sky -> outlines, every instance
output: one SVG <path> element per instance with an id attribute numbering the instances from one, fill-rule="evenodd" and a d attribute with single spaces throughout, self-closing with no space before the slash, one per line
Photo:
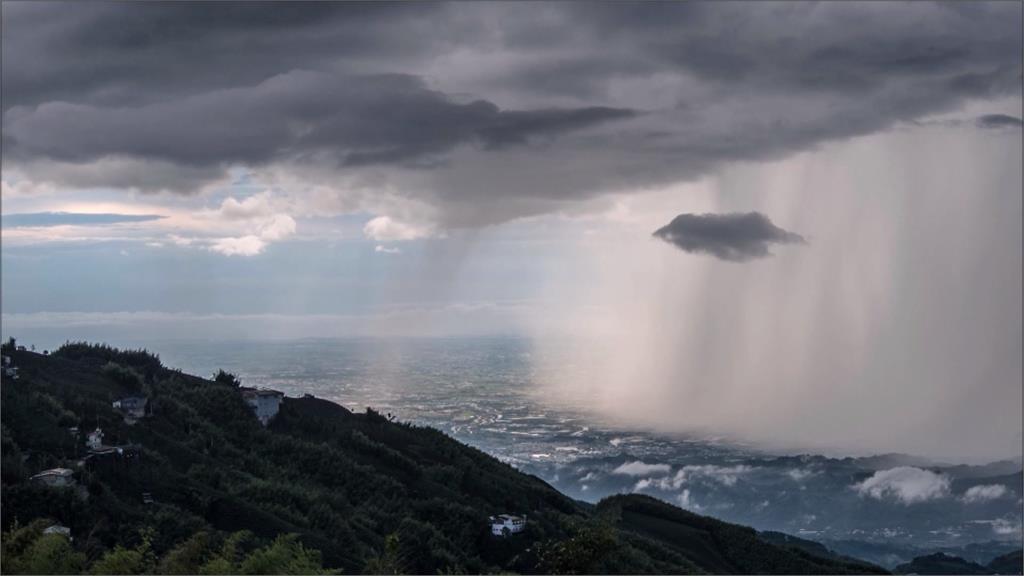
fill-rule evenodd
<path id="1" fill-rule="evenodd" d="M 963 459 L 1021 455 L 1021 216 L 1022 16 L 1019 2 L 925 3 L 828 2 L 628 3 L 89 3 L 3 2 L 2 333 L 49 346 L 70 337 L 130 342 L 150 337 L 261 338 L 515 335 L 536 340 L 568 339 L 574 358 L 543 390 L 639 425 L 670 431 L 706 429 L 780 446 L 917 453 Z"/>

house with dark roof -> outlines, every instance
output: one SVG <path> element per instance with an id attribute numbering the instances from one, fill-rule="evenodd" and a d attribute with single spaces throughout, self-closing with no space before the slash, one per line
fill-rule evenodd
<path id="1" fill-rule="evenodd" d="M 133 424 L 138 420 L 146 416 L 146 410 L 148 402 L 148 398 L 144 396 L 130 396 L 114 401 L 112 404 L 113 408 L 119 411 L 122 415 L 126 423 Z"/>

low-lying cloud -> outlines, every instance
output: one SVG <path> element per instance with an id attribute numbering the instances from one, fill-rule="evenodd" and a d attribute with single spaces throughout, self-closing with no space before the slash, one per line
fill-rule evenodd
<path id="1" fill-rule="evenodd" d="M 740 262 L 771 256 L 770 244 L 802 244 L 807 243 L 802 236 L 775 226 L 766 216 L 758 212 L 711 214 L 681 214 L 652 234 L 686 252 L 708 254 L 722 260 Z"/>
<path id="2" fill-rule="evenodd" d="M 990 485 L 982 485 L 974 486 L 968 489 L 961 498 L 964 503 L 976 503 L 985 502 L 1001 498 L 1008 493 L 1005 486 L 996 484 Z"/>
<path id="3" fill-rule="evenodd" d="M 872 476 L 852 486 L 860 495 L 880 500 L 891 498 L 905 505 L 917 504 L 931 500 L 947 497 L 950 492 L 950 480 L 948 476 L 923 469 L 914 467 L 902 466 L 875 472 Z"/>
<path id="4" fill-rule="evenodd" d="M 698 482 L 717 484 L 728 487 L 734 486 L 742 476 L 753 472 L 757 468 L 747 465 L 724 466 L 709 464 L 704 465 L 687 465 L 677 470 L 675 474 L 670 477 L 654 478 L 645 478 L 638 481 L 634 487 L 634 491 L 640 491 L 650 488 L 654 488 L 666 491 L 677 490 L 686 485 Z M 664 470 L 659 467 L 658 472 L 666 474 L 669 470 L 667 465 L 644 465 L 650 467 L 665 466 Z M 638 473 L 632 475 L 651 475 L 637 469 Z"/>
<path id="5" fill-rule="evenodd" d="M 655 474 L 667 474 L 671 468 L 668 464 L 648 464 L 641 461 L 634 461 L 620 465 L 611 472 L 614 474 L 636 476 L 645 476 Z"/>

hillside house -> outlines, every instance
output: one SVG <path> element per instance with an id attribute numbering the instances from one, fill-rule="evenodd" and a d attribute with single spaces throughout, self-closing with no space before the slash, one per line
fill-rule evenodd
<path id="1" fill-rule="evenodd" d="M 43 534 L 57 534 L 65 537 L 72 541 L 70 528 L 59 524 L 55 524 L 50 526 L 43 531 Z"/>
<path id="2" fill-rule="evenodd" d="M 243 398 L 250 407 L 263 426 L 266 426 L 271 419 L 279 412 L 280 404 L 284 396 L 283 393 L 275 390 L 248 388 L 241 388 Z"/>
<path id="3" fill-rule="evenodd" d="M 63 487 L 74 486 L 75 482 L 72 470 L 65 468 L 54 468 L 39 473 L 31 477 L 31 481 L 44 485 L 54 487 Z"/>
<path id="4" fill-rule="evenodd" d="M 117 400 L 112 403 L 113 408 L 119 411 L 122 415 L 126 423 L 133 424 L 138 419 L 145 417 L 148 398 L 144 396 L 131 396 Z"/>
<path id="5" fill-rule="evenodd" d="M 506 536 L 521 532 L 526 528 L 526 517 L 506 514 L 490 517 L 491 531 L 493 536 Z"/>
<path id="6" fill-rule="evenodd" d="M 103 437 L 104 435 L 101 429 L 97 427 L 96 429 L 88 434 L 86 442 L 87 447 L 91 450 L 100 450 L 104 447 L 103 442 Z"/>
<path id="7" fill-rule="evenodd" d="M 13 365 L 12 358 L 9 356 L 2 356 L 2 366 L 3 376 L 12 380 L 18 380 L 18 368 Z"/>

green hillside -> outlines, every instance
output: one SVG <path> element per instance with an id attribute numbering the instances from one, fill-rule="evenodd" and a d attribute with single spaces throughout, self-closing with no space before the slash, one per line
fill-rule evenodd
<path id="1" fill-rule="evenodd" d="M 593 506 L 569 499 L 536 477 L 525 474 L 434 429 L 397 422 L 372 410 L 356 414 L 334 403 L 311 397 L 285 399 L 277 416 L 264 428 L 252 414 L 234 377 L 223 373 L 211 381 L 168 369 L 151 353 L 72 343 L 47 356 L 5 348 L 19 370 L 19 379 L 4 378 L 2 388 L 3 573 L 307 573 L 324 570 L 348 573 L 469 573 L 506 571 L 528 573 L 859 573 L 882 570 L 865 564 L 817 556 L 794 547 L 767 543 L 754 530 L 696 515 L 643 496 L 616 496 Z M 488 516 L 503 513 L 528 515 L 524 532 L 503 538 L 491 536 Z M 147 416 L 130 426 L 112 406 L 114 400 L 134 394 L 148 397 Z M 30 479 L 39 471 L 59 467 L 72 469 L 75 487 L 51 487 Z M 125 447 L 121 453 L 86 457 L 85 433 L 101 427 L 106 445 Z M 69 527 L 71 539 L 43 531 L 55 524 Z"/>

